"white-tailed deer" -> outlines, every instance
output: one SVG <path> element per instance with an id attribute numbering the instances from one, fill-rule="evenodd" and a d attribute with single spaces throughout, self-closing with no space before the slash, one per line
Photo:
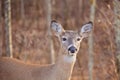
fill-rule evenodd
<path id="1" fill-rule="evenodd" d="M 65 31 L 61 25 L 62 24 L 57 23 L 56 21 L 52 21 L 51 24 L 51 28 L 55 34 L 59 39 L 61 46 L 60 50 L 60 54 L 55 64 L 45 65 L 47 66 L 42 66 L 38 64 L 27 64 L 15 59 L 7 58 L 0 58 L 0 80 L 70 80 L 72 71 L 73 69 L 74 64 L 76 60 L 76 56 L 79 50 L 80 44 L 83 38 L 88 37 L 88 34 L 91 32 L 92 28 L 92 22 L 89 22 L 84 25 L 83 26 L 81 30 L 79 28 L 78 31 L 66 30 Z"/>

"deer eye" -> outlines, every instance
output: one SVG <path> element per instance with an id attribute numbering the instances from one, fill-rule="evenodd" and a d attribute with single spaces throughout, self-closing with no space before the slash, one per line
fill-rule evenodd
<path id="1" fill-rule="evenodd" d="M 66 38 L 62 38 L 62 41 L 66 41 L 68 39 Z"/>
<path id="2" fill-rule="evenodd" d="M 78 36 L 77 41 L 80 41 L 80 38 Z"/>

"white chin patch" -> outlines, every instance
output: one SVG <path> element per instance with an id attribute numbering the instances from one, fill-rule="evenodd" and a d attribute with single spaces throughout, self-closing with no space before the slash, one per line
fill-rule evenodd
<path id="1" fill-rule="evenodd" d="M 75 55 L 71 56 L 73 55 L 69 56 L 71 55 L 67 56 L 64 56 L 64 61 L 68 63 L 71 63 L 76 61 L 76 56 Z"/>
<path id="2" fill-rule="evenodd" d="M 72 53 L 68 52 L 68 55 L 73 56 L 77 55 L 75 54 L 77 53 Z"/>

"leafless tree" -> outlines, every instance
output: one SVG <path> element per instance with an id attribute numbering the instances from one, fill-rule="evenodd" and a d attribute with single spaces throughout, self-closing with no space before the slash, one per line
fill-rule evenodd
<path id="1" fill-rule="evenodd" d="M 49 39 L 50 47 L 51 61 L 52 64 L 55 63 L 55 58 L 54 49 L 52 37 L 51 34 L 52 36 L 50 27 L 51 19 L 51 12 L 52 14 L 51 10 L 52 12 L 51 4 L 51 0 L 45 0 L 46 4 L 46 9 L 47 7 L 46 11 L 47 9 L 46 13 L 47 11 L 47 21 L 48 31 Z"/>
<path id="2" fill-rule="evenodd" d="M 24 21 L 25 16 L 25 12 L 24 5 L 24 0 L 20 0 L 21 2 L 21 17 Z"/>
<path id="3" fill-rule="evenodd" d="M 114 15 L 115 13 L 114 18 L 114 27 L 116 34 L 115 35 L 116 39 L 115 37 L 116 41 L 116 47 L 117 45 L 116 49 L 117 47 L 116 51 L 116 55 L 117 61 L 118 65 L 117 63 L 118 72 L 119 80 L 120 80 L 120 16 L 119 18 L 120 10 L 120 4 L 119 6 L 120 2 L 119 0 L 114 0 Z"/>
<path id="4" fill-rule="evenodd" d="M 2 10 L 1 6 L 2 8 L 2 4 L 1 0 L 0 1 L 1 5 L 0 3 L 0 22 L 1 22 L 2 13 L 1 12 L 2 12 L 1 8 Z"/>
<path id="5" fill-rule="evenodd" d="M 89 61 L 88 65 L 89 71 L 89 80 L 93 80 L 93 72 L 92 74 L 93 70 L 94 61 L 93 58 L 93 52 L 94 54 L 93 49 L 93 34 L 91 32 L 88 43 L 89 47 L 88 52 L 89 50 Z M 90 0 L 91 2 L 90 15 L 90 19 L 94 24 L 95 11 L 96 0 Z"/>
<path id="6" fill-rule="evenodd" d="M 13 57 L 12 50 L 12 37 L 11 24 L 11 0 L 6 0 L 4 1 L 5 3 L 5 32 L 6 36 L 5 34 L 6 46 L 6 55 L 10 57 Z"/>

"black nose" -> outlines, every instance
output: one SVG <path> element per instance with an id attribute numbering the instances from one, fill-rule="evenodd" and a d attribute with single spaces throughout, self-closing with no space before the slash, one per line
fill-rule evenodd
<path id="1" fill-rule="evenodd" d="M 71 52 L 71 53 L 75 53 L 76 50 L 77 52 L 77 49 L 73 46 L 72 46 L 67 50 Z"/>

